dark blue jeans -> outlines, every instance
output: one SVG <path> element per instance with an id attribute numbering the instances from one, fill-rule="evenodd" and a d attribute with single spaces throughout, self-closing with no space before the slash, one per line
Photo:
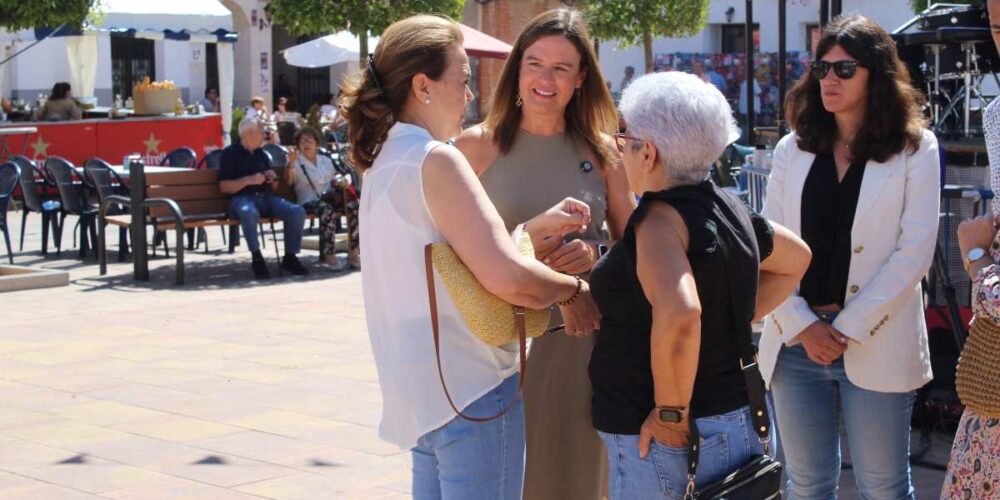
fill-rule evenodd
<path id="1" fill-rule="evenodd" d="M 278 217 L 284 224 L 285 255 L 294 255 L 300 253 L 306 213 L 303 207 L 282 198 L 269 193 L 255 193 L 253 194 L 239 194 L 232 197 L 229 202 L 229 216 L 239 220 L 249 248 L 252 253 L 260 250 L 258 227 L 260 217 Z"/>

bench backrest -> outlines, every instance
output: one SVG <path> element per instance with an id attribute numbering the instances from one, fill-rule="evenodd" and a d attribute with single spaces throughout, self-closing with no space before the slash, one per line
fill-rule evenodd
<path id="1" fill-rule="evenodd" d="M 219 185 L 219 171 L 206 169 L 185 171 L 149 173 L 145 174 L 145 198 L 169 198 L 177 203 L 185 217 L 195 216 L 218 215 L 224 219 L 228 211 L 228 195 L 221 192 Z M 283 182 L 279 182 L 275 194 L 294 201 L 295 197 L 293 189 Z M 150 208 L 150 217 L 161 218 L 172 216 L 170 210 L 159 206 Z M 279 179 L 282 178 L 283 171 L 277 168 Z"/>
<path id="2" fill-rule="evenodd" d="M 220 192 L 218 170 L 191 170 L 189 171 L 149 173 L 145 175 L 146 198 L 169 198 L 176 202 L 185 216 L 199 216 L 220 214 L 224 218 L 228 208 L 228 196 Z M 151 207 L 149 212 L 151 217 L 161 218 L 173 215 L 168 209 L 161 207 Z"/>

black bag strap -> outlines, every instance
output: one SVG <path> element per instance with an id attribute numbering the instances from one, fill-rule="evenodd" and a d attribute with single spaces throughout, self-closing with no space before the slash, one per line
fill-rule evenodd
<path id="1" fill-rule="evenodd" d="M 759 439 L 765 446 L 765 454 L 769 454 L 770 430 L 771 424 L 766 399 L 766 388 L 757 361 L 757 350 L 752 339 L 749 323 L 744 330 L 744 341 L 740 351 L 740 366 L 744 376 L 752 422 Z M 688 446 L 688 485 L 686 498 L 693 498 L 695 485 L 695 478 L 699 454 L 699 446 L 700 438 L 694 416 L 689 416 L 691 433 Z M 727 293 L 732 297 L 732 282 L 735 278 L 735 274 L 728 272 L 729 258 L 729 247 L 724 238 L 719 237 L 719 247 L 723 257 L 722 261 L 725 268 Z M 735 315 L 735 308 L 731 308 L 731 313 L 734 324 L 739 325 L 742 321 Z M 721 208 L 733 215 L 726 207 Z M 729 220 L 739 220 L 735 216 Z"/>
<path id="2" fill-rule="evenodd" d="M 310 186 L 316 195 L 318 199 L 322 199 L 322 195 L 317 190 L 308 173 L 307 169 L 304 164 L 303 165 L 300 158 L 296 163 L 305 176 Z M 317 162 L 319 159 L 317 155 Z"/>

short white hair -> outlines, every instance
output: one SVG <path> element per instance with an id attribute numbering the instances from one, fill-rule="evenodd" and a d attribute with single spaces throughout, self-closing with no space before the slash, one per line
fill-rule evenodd
<path id="1" fill-rule="evenodd" d="M 255 113 L 253 115 L 244 117 L 238 124 L 238 132 L 241 137 L 255 128 L 261 127 L 261 123 Z"/>
<path id="2" fill-rule="evenodd" d="M 692 74 L 680 72 L 663 72 L 644 75 L 637 79 L 624 91 L 620 104 L 620 108 L 630 136 L 651 141 L 657 150 L 658 159 L 669 179 L 685 184 L 699 183 L 707 177 L 710 167 L 721 155 L 725 148 L 739 132 L 729 104 L 719 90 L 713 85 Z"/>

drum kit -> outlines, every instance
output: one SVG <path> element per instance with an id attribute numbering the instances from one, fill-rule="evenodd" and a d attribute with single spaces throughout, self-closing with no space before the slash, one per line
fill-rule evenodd
<path id="1" fill-rule="evenodd" d="M 982 137 L 981 115 L 993 97 L 983 95 L 983 82 L 990 77 L 1000 88 L 1000 79 L 996 74 L 1000 69 L 1000 57 L 992 41 L 987 11 L 981 6 L 950 6 L 927 10 L 893 32 L 900 56 L 907 65 L 915 86 L 927 93 L 927 110 L 933 131 L 941 137 Z"/>

